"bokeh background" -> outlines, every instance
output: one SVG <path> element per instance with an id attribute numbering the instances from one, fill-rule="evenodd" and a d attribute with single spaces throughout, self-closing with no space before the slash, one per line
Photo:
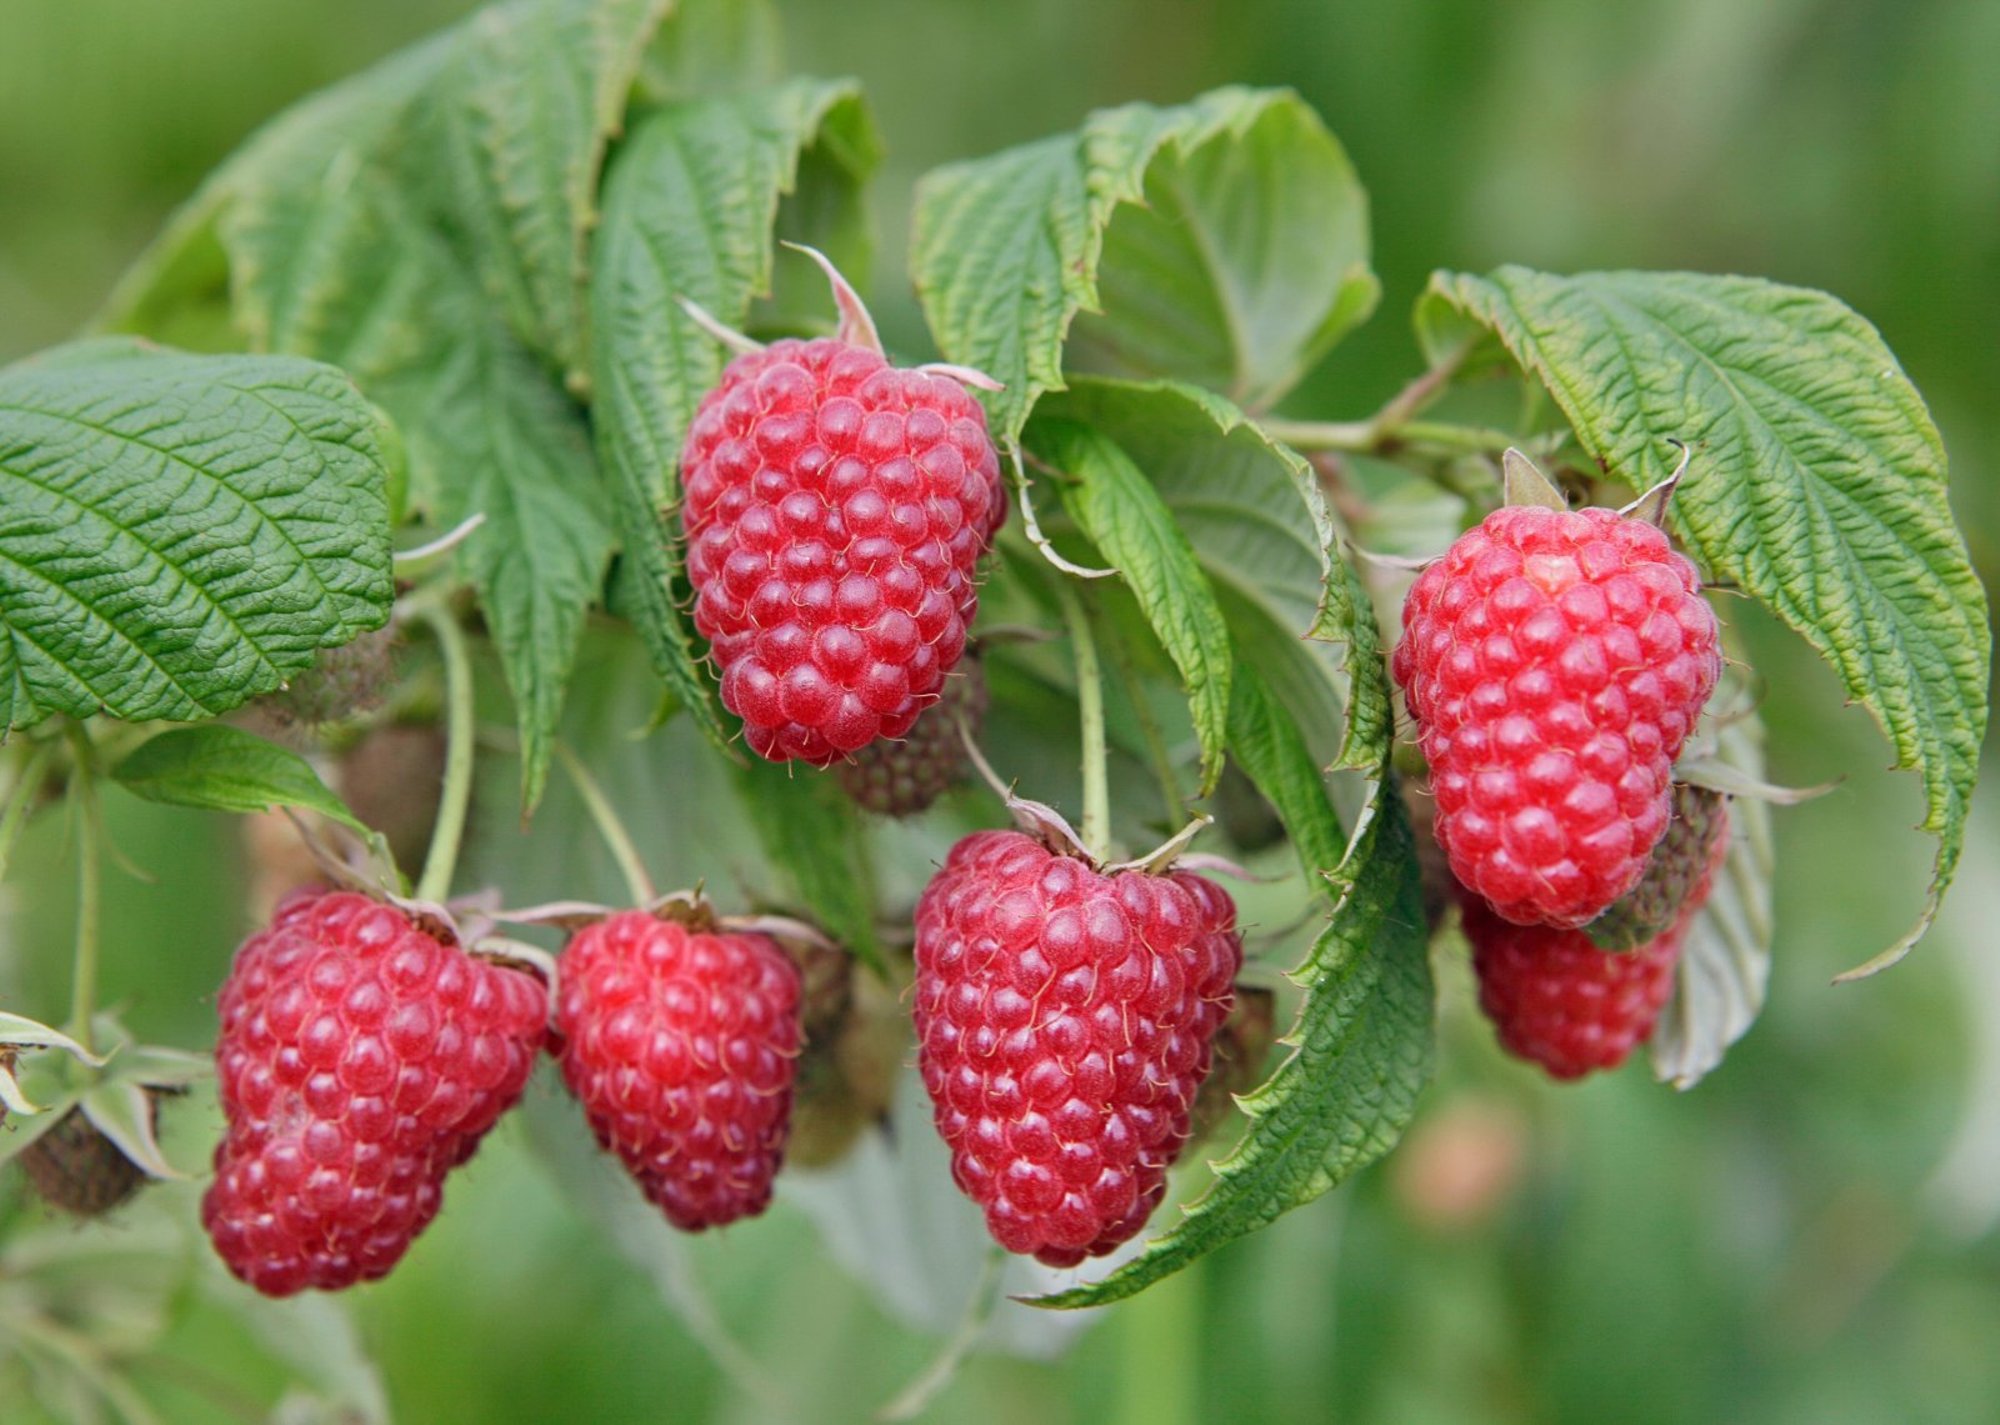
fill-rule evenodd
<path id="1" fill-rule="evenodd" d="M 1654 1086 L 1641 1069 L 1559 1091 L 1499 1057 L 1473 1013 L 1462 967 L 1446 969 L 1441 1071 L 1409 1143 L 1389 1164 L 1084 1329 L 1053 1359 L 978 1354 L 934 1407 L 950 1421 L 1812 1422 L 1993 1421 L 2000 1394 L 2000 802 L 1982 789 L 1956 894 L 1918 954 L 1878 980 L 1835 990 L 1830 975 L 1885 945 L 1915 914 L 1929 861 L 1914 778 L 1885 774 L 1886 746 L 1799 644 L 1732 605 L 1766 678 L 1773 777 L 1798 784 L 1845 776 L 1834 794 L 1778 816 L 1777 951 L 1769 1009 L 1721 1070 L 1687 1096 Z M 1417 367 L 1405 313 L 1433 266 L 1674 267 L 1748 272 L 1833 290 L 1877 323 L 1931 403 L 1952 454 L 1954 501 L 1989 587 L 2000 506 L 2000 85 L 2000 7 L 1989 0 L 1514 0 L 1097 0 L 788 2 L 781 4 L 794 68 L 863 79 L 891 149 L 873 197 L 880 247 L 872 296 L 894 339 L 924 341 L 902 271 L 908 191 L 925 167 L 1069 127 L 1087 108 L 1134 98 L 1173 101 L 1231 80 L 1297 86 L 1343 138 L 1372 194 L 1382 309 L 1287 405 L 1301 415 L 1365 414 Z M 677 1310 L 691 1260 L 634 1260 L 510 1138 L 517 1123 L 452 1188 L 451 1208 L 392 1281 L 352 1296 L 350 1333 L 325 1309 L 255 1328 L 206 1277 L 170 1271 L 191 1198 L 179 1188 L 107 1234 L 56 1234 L 0 1180 L 0 1237 L 26 1230 L 130 1283 L 157 1272 L 162 1292 L 56 1300 L 90 1324 L 110 1310 L 141 1354 L 131 1374 L 162 1419 L 263 1419 L 291 1374 L 332 1372 L 419 1422 L 862 1420 L 935 1349 L 829 1254 L 795 1204 L 692 1258 L 718 1313 L 755 1365 L 724 1371 Z M 0 0 L 0 360 L 73 333 L 171 208 L 256 125 L 292 100 L 465 13 L 455 0 Z M 197 1047 L 213 1034 L 209 995 L 246 920 L 234 827 L 114 798 L 118 844 L 153 880 L 111 877 L 106 982 L 142 1034 Z M 69 868 L 55 816 L 23 848 L 0 949 L 0 1002 L 57 1017 L 67 970 Z M 28 1291 L 19 1254 L 0 1257 L 0 1337 Z M 0 1417 L 40 1419 L 0 1372 Z"/>

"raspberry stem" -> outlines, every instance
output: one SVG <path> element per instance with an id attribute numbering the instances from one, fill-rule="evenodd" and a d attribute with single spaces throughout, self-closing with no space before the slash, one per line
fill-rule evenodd
<path id="1" fill-rule="evenodd" d="M 878 1411 L 875 1419 L 887 1422 L 906 1421 L 920 1417 L 942 1389 L 950 1384 L 969 1353 L 984 1334 L 999 1303 L 1006 1252 L 995 1243 L 986 1252 L 982 1270 L 959 1325 L 934 1358 L 898 1395 Z"/>
<path id="2" fill-rule="evenodd" d="M 1109 799 L 1102 670 L 1088 616 L 1077 590 L 1066 580 L 1056 581 L 1056 596 L 1073 646 L 1081 727 L 1082 816 L 1079 835 L 1087 852 L 1100 863 L 1109 859 L 1110 837 Z"/>
<path id="3" fill-rule="evenodd" d="M 8 790 L 4 812 L 0 812 L 0 881 L 4 881 L 12 850 L 35 802 L 47 767 L 53 755 L 53 745 L 45 744 L 31 744 L 27 757 L 18 765 L 12 786 Z"/>
<path id="4" fill-rule="evenodd" d="M 622 820 L 604 792 L 601 785 L 567 744 L 557 740 L 554 746 L 555 753 L 572 782 L 619 869 L 635 906 L 648 908 L 658 899 L 657 892 L 634 842 Z"/>
<path id="5" fill-rule="evenodd" d="M 447 754 L 442 788 L 430 848 L 414 895 L 417 900 L 441 903 L 448 897 L 462 841 L 472 784 L 475 737 L 473 673 L 464 634 L 450 610 L 437 601 L 424 600 L 416 610 L 438 642 L 445 669 Z"/>
<path id="6" fill-rule="evenodd" d="M 71 786 L 75 800 L 78 862 L 78 902 L 73 963 L 73 982 L 69 1034 L 87 1053 L 93 1051 L 92 1031 L 99 963 L 101 882 L 101 818 L 95 783 L 94 747 L 82 723 L 72 723 L 68 730 L 76 761 Z"/>

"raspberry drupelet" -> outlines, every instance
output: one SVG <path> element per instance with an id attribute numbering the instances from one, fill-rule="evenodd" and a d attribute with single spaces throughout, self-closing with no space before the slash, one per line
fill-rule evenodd
<path id="1" fill-rule="evenodd" d="M 520 1096 L 547 1034 L 547 991 L 537 976 L 476 958 L 393 907 L 356 893 L 312 891 L 295 896 L 278 909 L 270 926 L 241 945 L 221 992 L 217 1068 L 228 1133 L 215 1154 L 216 1175 L 202 1202 L 202 1219 L 218 1253 L 232 1272 L 266 1295 L 287 1296 L 306 1288 L 337 1289 L 387 1274 L 439 1210 L 446 1173 L 472 1156 L 484 1134 Z"/>
<path id="2" fill-rule="evenodd" d="M 1209 1069 L 1214 1037 L 1229 1013 L 1242 952 L 1231 898 L 1212 882 L 1188 872 L 1105 874 L 1018 831 L 984 831 L 960 840 L 920 899 L 916 920 L 916 1020 L 921 1071 L 959 1188 L 983 1208 L 990 1233 L 1005 1248 L 1060 1267 L 1107 1253 L 1139 1232 L 1164 1195 L 1167 1171 L 1189 1134 L 1191 1107 Z"/>
<path id="3" fill-rule="evenodd" d="M 1584 925 L 1635 886 L 1669 822 L 1671 767 L 1720 675 L 1717 625 L 1692 566 L 1654 524 L 1607 509 L 1564 511 L 1519 505 L 1495 511 L 1420 575 L 1403 605 L 1403 633 L 1391 663 L 1418 727 L 1436 798 L 1436 835 L 1455 877 L 1515 924 Z"/>
<path id="4" fill-rule="evenodd" d="M 976 606 L 975 567 L 1006 516 L 1004 487 L 982 407 L 952 375 L 894 368 L 873 349 L 838 339 L 786 340 L 735 358 L 697 410 L 682 454 L 683 518 L 697 629 L 711 642 L 726 707 L 743 719 L 748 745 L 765 758 L 828 766 L 882 738 L 902 738 L 960 659 Z"/>
<path id="5" fill-rule="evenodd" d="M 561 955 L 558 1012 L 561 1069 L 601 1145 L 616 1153 L 647 1196 L 677 1227 L 694 1232 L 761 1213 L 769 1203 L 790 1128 L 796 1061 L 801 1045 L 799 971 L 774 940 L 764 934 L 715 932 L 642 911 L 624 911 L 578 931 Z"/>

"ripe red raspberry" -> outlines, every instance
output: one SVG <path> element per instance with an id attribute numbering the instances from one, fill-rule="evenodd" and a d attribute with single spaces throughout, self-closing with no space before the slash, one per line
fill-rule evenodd
<path id="1" fill-rule="evenodd" d="M 880 815 L 900 817 L 921 813 L 964 776 L 970 764 L 960 723 L 977 733 L 989 700 L 982 667 L 977 655 L 968 657 L 955 674 L 946 679 L 939 701 L 923 711 L 901 740 L 877 740 L 834 769 L 846 793 L 863 808 Z"/>
<path id="2" fill-rule="evenodd" d="M 537 977 L 476 958 L 392 907 L 351 892 L 299 894 L 279 908 L 270 927 L 242 944 L 220 995 L 219 1086 L 228 1132 L 215 1155 L 216 1176 L 203 1201 L 202 1218 L 218 1253 L 233 1272 L 265 1295 L 285 1296 L 306 1288 L 337 1289 L 386 1274 L 436 1214 L 446 1173 L 472 1155 L 483 1135 L 520 1096 L 547 1031 L 547 995 Z"/>
<path id="3" fill-rule="evenodd" d="M 880 738 L 903 737 L 961 655 L 976 606 L 975 567 L 1005 516 L 1004 489 L 982 409 L 957 380 L 945 375 L 893 368 L 876 352 L 834 338 L 783 341 L 733 360 L 695 414 L 682 457 L 688 573 L 697 595 L 695 626 L 709 640 L 721 671 L 723 703 L 744 720 L 748 744 L 766 758 L 826 766 Z"/>
<path id="4" fill-rule="evenodd" d="M 800 1049 L 800 974 L 772 938 L 758 933 L 720 933 L 635 910 L 611 915 L 575 934 L 562 954 L 558 1006 L 562 1070 L 600 1143 L 617 1154 L 645 1193 L 678 1228 L 695 1231 L 756 1215 L 767 1207 L 789 1132 L 796 1058 Z"/>
<path id="5" fill-rule="evenodd" d="M 916 914 L 916 1019 L 922 1074 L 959 1188 L 983 1208 L 990 1233 L 1003 1247 L 1060 1267 L 1104 1254 L 1138 1233 L 1164 1195 L 1166 1172 L 1188 1137 L 1192 1104 L 1211 1064 L 1211 1043 L 1230 1010 L 1241 951 L 1232 901 L 1217 885 L 1189 872 L 1101 874 L 1077 856 L 1058 854 L 1018 831 L 984 831 L 960 840 L 921 897 Z"/>
<path id="6" fill-rule="evenodd" d="M 1718 792 L 1688 784 L 1676 784 L 1672 792 L 1672 818 L 1638 885 L 1585 928 L 1588 935 L 1602 949 L 1621 951 L 1643 945 L 1671 927 L 1698 887 L 1712 877 L 1728 850 L 1730 827 L 1726 799 Z"/>
<path id="7" fill-rule="evenodd" d="M 1566 1080 L 1622 1064 L 1635 1045 L 1649 1036 L 1672 990 L 1675 970 L 1687 931 L 1709 896 L 1727 845 L 1726 822 L 1724 831 L 1707 849 L 1706 867 L 1688 891 L 1670 925 L 1654 939 L 1624 953 L 1602 950 L 1584 931 L 1542 926 L 1520 926 L 1503 920 L 1473 894 L 1461 896 L 1464 930 L 1473 948 L 1482 1008 L 1494 1023 L 1502 1045 L 1515 1056 L 1540 1064 L 1554 1078 Z"/>
<path id="8" fill-rule="evenodd" d="M 1430 766 L 1437 809 L 1435 832 L 1456 878 L 1513 923 L 1573 927 L 1589 922 L 1635 885 L 1668 823 L 1670 769 L 1720 674 L 1717 625 L 1691 566 L 1653 524 L 1605 509 L 1561 511 L 1525 506 L 1496 510 L 1421 574 L 1407 597 L 1392 671 L 1406 692 Z"/>

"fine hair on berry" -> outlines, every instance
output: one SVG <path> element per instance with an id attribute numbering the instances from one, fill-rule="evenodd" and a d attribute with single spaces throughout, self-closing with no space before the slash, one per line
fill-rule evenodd
<path id="1" fill-rule="evenodd" d="M 873 350 L 833 338 L 783 341 L 733 360 L 695 414 L 682 456 L 683 519 L 697 630 L 710 641 L 725 705 L 743 720 L 748 745 L 763 757 L 827 766 L 881 738 L 903 737 L 961 658 L 976 607 L 975 568 L 1005 516 L 1004 489 L 983 409 L 951 376 L 895 368 Z"/>

